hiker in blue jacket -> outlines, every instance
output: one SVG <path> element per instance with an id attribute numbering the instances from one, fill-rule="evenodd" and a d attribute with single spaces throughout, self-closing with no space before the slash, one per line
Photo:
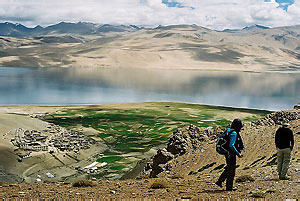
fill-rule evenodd
<path id="1" fill-rule="evenodd" d="M 232 123 L 230 128 L 227 131 L 229 135 L 229 139 L 228 148 L 229 154 L 225 155 L 226 161 L 227 166 L 225 168 L 223 172 L 220 176 L 218 180 L 215 184 L 219 186 L 220 187 L 222 187 L 222 183 L 226 180 L 226 190 L 229 191 L 236 190 L 234 189 L 233 188 L 233 183 L 235 174 L 236 166 L 236 156 L 237 156 L 242 159 L 241 151 L 243 150 L 244 146 L 242 140 L 242 139 L 239 133 L 241 129 L 243 126 L 242 121 L 239 119 L 234 119 Z"/>

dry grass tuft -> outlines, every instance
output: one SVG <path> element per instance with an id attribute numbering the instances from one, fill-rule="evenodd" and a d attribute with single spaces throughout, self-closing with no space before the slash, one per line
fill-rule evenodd
<path id="1" fill-rule="evenodd" d="M 172 179 L 183 179 L 184 177 L 182 175 L 178 174 L 175 174 L 169 177 Z"/>
<path id="2" fill-rule="evenodd" d="M 93 182 L 88 180 L 79 180 L 77 181 L 76 181 L 73 183 L 72 184 L 73 187 L 92 187 L 97 185 Z"/>
<path id="3" fill-rule="evenodd" d="M 257 193 L 253 193 L 251 196 L 251 197 L 256 198 L 265 198 L 265 194 L 261 192 L 255 192 Z"/>
<path id="4" fill-rule="evenodd" d="M 153 182 L 150 186 L 150 188 L 155 189 L 167 188 L 167 183 L 163 181 L 157 181 Z"/>
<path id="5" fill-rule="evenodd" d="M 255 179 L 251 176 L 249 175 L 243 175 L 239 177 L 236 179 L 236 182 L 248 182 L 246 181 L 251 182 L 255 181 Z"/>

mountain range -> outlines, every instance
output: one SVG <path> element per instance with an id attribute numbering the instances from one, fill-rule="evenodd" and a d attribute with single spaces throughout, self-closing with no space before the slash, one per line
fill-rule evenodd
<path id="1" fill-rule="evenodd" d="M 159 26 L 155 28 L 145 28 L 132 25 L 128 26 L 122 25 L 96 24 L 84 22 L 73 23 L 63 22 L 46 27 L 37 26 L 32 29 L 20 24 L 7 23 L 0 23 L 0 66 L 60 67 L 124 67 L 147 68 L 182 69 L 223 70 L 253 71 L 257 72 L 272 71 L 298 72 L 300 68 L 300 25 L 292 26 L 271 28 L 260 25 L 254 25 L 240 29 L 229 29 L 218 31 L 195 25 L 181 25 Z"/>
<path id="2" fill-rule="evenodd" d="M 74 23 L 68 22 L 63 22 L 45 27 L 38 25 L 33 28 L 30 28 L 18 23 L 14 24 L 15 23 L 5 22 L 0 24 L 0 36 L 6 36 L 23 38 L 24 37 L 29 37 L 45 35 L 54 34 L 70 34 L 91 35 L 95 35 L 103 33 L 112 32 L 132 32 L 137 31 L 141 29 L 145 29 L 144 27 L 140 27 L 133 25 L 125 26 L 127 25 L 94 24 L 95 23 L 83 22 Z M 255 25 L 245 27 L 241 29 L 225 29 L 219 32 L 225 32 L 234 33 L 250 31 L 257 31 L 265 29 L 269 29 L 269 27 L 264 26 L 255 24 Z M 181 27 L 186 26 L 184 25 L 163 26 L 159 26 L 154 29 L 161 29 Z"/>
<path id="3" fill-rule="evenodd" d="M 88 35 L 99 34 L 109 32 L 131 32 L 141 29 L 136 26 L 127 26 L 123 25 L 117 26 L 106 24 L 101 25 L 97 24 L 90 23 L 84 22 L 73 23 L 65 22 L 61 22 L 57 24 L 45 27 L 45 28 L 39 25 L 33 28 L 29 28 L 21 24 L 15 24 L 8 22 L 0 23 L 0 35 L 2 36 L 21 37 L 28 37 L 45 35 L 50 34 L 77 34 Z"/>

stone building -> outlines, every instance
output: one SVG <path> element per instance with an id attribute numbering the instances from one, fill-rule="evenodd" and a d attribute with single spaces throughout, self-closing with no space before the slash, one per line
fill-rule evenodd
<path id="1" fill-rule="evenodd" d="M 43 132 L 49 136 L 43 135 L 42 136 L 42 132 L 35 130 L 25 130 L 21 128 L 17 129 L 15 133 L 15 138 L 11 140 L 13 145 L 25 150 L 36 151 L 48 151 L 49 147 L 54 147 L 61 151 L 69 152 L 74 151 L 78 152 L 81 149 L 89 149 L 91 145 L 96 141 L 86 136 L 81 132 L 66 129 L 62 127 L 53 124 L 49 124 Z"/>

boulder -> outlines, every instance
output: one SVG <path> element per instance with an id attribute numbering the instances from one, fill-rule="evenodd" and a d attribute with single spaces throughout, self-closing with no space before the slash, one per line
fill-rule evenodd
<path id="1" fill-rule="evenodd" d="M 165 168 L 163 168 L 162 164 L 164 164 L 173 159 L 174 157 L 174 155 L 169 152 L 165 149 L 160 149 L 156 152 L 158 153 L 153 157 L 152 170 L 150 173 L 150 177 L 156 177 L 157 175 L 165 170 Z"/>
<path id="2" fill-rule="evenodd" d="M 166 149 L 159 149 L 154 157 L 152 157 L 152 163 L 147 163 L 144 169 L 143 173 L 152 177 L 156 177 L 160 173 L 167 170 L 169 171 L 172 167 L 168 162 L 174 158 L 186 153 L 189 148 L 193 150 L 202 148 L 201 147 L 202 142 L 210 141 L 209 135 L 211 135 L 214 133 L 210 129 L 197 127 L 192 124 L 176 130 L 170 138 Z"/>

